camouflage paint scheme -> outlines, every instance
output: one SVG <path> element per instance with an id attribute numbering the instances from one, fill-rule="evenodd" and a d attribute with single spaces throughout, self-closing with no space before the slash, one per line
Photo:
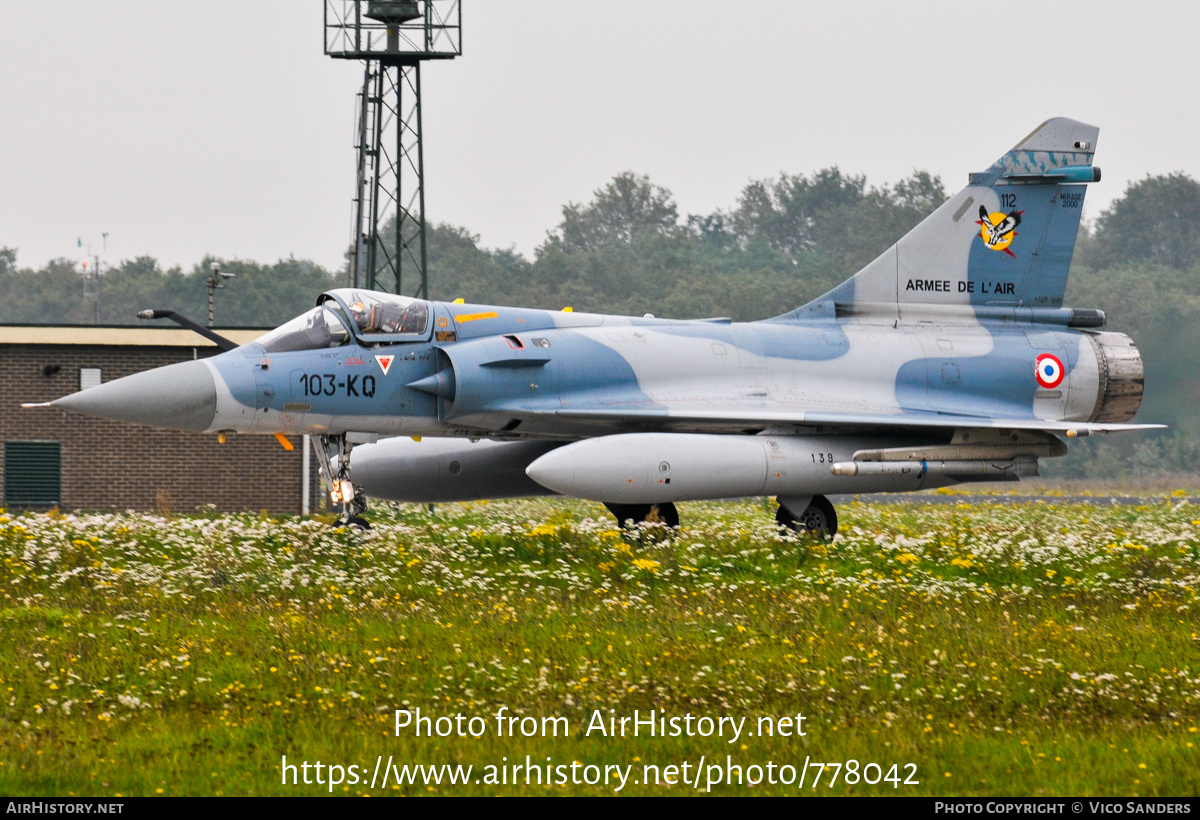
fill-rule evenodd
<path id="1" fill-rule="evenodd" d="M 223 355 L 123 379 L 52 402 L 55 407 L 159 426 L 210 432 L 313 434 L 337 446 L 341 435 L 445 437 L 486 441 L 439 446 L 430 458 L 411 437 L 358 446 L 349 462 L 355 483 L 382 497 L 428 500 L 562 492 L 612 503 L 644 503 L 774 493 L 797 515 L 820 493 L 903 490 L 1036 473 L 1036 459 L 1066 452 L 1060 437 L 1130 429 L 1143 388 L 1140 357 L 1126 336 L 1100 332 L 1101 311 L 1063 308 L 1062 299 L 1086 189 L 1100 174 L 1091 164 L 1099 130 L 1062 117 L 1047 121 L 859 273 L 808 305 L 764 321 L 737 324 L 721 319 L 684 321 L 436 302 L 338 288 L 323 294 L 307 322 L 330 322 L 336 337 L 315 349 L 280 349 L 280 330 Z M 371 305 L 425 313 L 424 326 L 389 335 L 363 323 Z M 465 486 L 434 491 L 440 471 L 475 454 L 486 463 Z"/>

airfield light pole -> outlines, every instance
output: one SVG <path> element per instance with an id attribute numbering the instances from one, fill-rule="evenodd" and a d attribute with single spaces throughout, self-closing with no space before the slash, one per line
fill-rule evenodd
<path id="1" fill-rule="evenodd" d="M 359 98 L 356 146 L 358 154 L 355 211 L 350 267 L 352 285 L 424 298 L 428 296 L 423 150 L 421 112 L 421 64 L 426 60 L 450 60 L 461 54 L 461 0 L 324 0 L 325 54 L 335 58 L 365 61 L 364 80 Z"/>
<path id="2" fill-rule="evenodd" d="M 224 272 L 220 272 L 220 264 L 217 262 L 212 262 L 210 266 L 211 274 L 206 283 L 208 294 L 207 326 L 211 329 L 214 325 L 214 310 L 215 290 L 225 288 L 223 280 L 236 277 L 234 273 Z"/>
<path id="3" fill-rule="evenodd" d="M 96 254 L 93 257 L 94 267 L 91 275 L 93 282 L 93 304 L 94 324 L 100 325 L 100 302 L 101 272 L 101 260 L 100 255 Z"/>

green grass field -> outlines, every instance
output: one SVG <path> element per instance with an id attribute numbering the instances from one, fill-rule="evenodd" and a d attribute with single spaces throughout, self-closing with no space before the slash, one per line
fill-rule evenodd
<path id="1" fill-rule="evenodd" d="M 841 533 L 831 545 L 777 535 L 766 503 L 683 504 L 684 529 L 677 535 L 618 532 L 599 505 L 561 500 L 465 504 L 375 512 L 376 529 L 360 536 L 311 520 L 219 515 L 163 516 L 0 513 L 0 793 L 15 795 L 324 794 L 330 785 L 282 785 L 281 760 L 362 767 L 358 781 L 335 784 L 334 794 L 613 794 L 615 783 L 545 783 L 545 766 L 560 767 L 570 781 L 606 765 L 631 766 L 622 794 L 703 793 L 714 775 L 670 786 L 666 766 L 698 763 L 742 766 L 742 783 L 710 785 L 717 794 L 1086 795 L 1196 795 L 1200 767 L 1200 637 L 1196 621 L 1200 568 L 1200 510 L 1169 496 L 1151 506 L 1132 508 L 1043 503 L 851 505 L 841 507 Z M 610 737 L 584 733 L 596 709 L 603 716 L 746 718 L 742 736 Z M 380 758 L 396 765 L 454 764 L 474 767 L 466 785 L 368 782 Z M 479 716 L 487 722 L 482 737 L 419 737 L 394 727 L 398 707 L 430 716 Z M 571 736 L 498 737 L 495 714 L 522 718 L 566 717 Z M 804 714 L 805 737 L 762 736 L 758 721 Z M 542 768 L 543 785 L 524 785 L 529 772 L 496 769 L 528 757 Z M 766 764 L 801 767 L 809 760 L 803 788 Z"/>

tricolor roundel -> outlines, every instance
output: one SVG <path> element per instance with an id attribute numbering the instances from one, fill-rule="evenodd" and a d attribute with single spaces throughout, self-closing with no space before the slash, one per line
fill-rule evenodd
<path id="1" fill-rule="evenodd" d="M 1060 359 L 1052 354 L 1044 353 L 1037 356 L 1035 367 L 1035 377 L 1040 386 L 1047 389 L 1058 387 L 1063 381 L 1065 374 L 1065 369 Z"/>

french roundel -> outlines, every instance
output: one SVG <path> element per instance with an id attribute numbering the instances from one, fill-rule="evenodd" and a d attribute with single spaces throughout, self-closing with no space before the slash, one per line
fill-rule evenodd
<path id="1" fill-rule="evenodd" d="M 1036 358 L 1035 372 L 1036 380 L 1041 387 L 1048 389 L 1055 388 L 1061 384 L 1065 375 L 1065 369 L 1060 359 L 1050 353 L 1043 353 Z"/>

